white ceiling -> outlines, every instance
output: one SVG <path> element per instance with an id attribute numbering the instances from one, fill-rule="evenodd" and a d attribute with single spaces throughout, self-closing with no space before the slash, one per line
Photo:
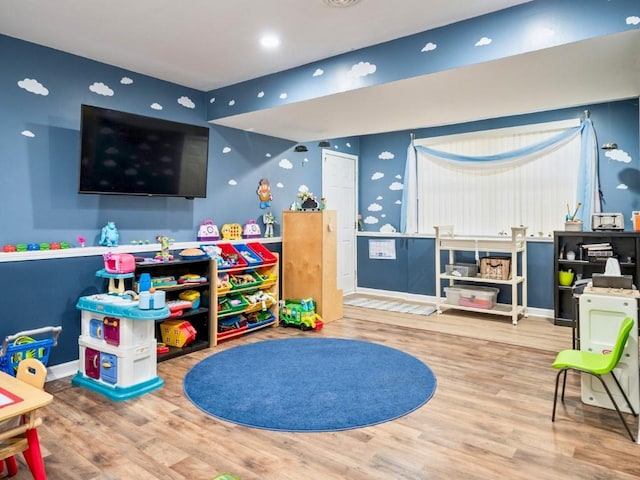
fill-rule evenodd
<path id="1" fill-rule="evenodd" d="M 185 0 L 112 0 L 105 2 L 66 0 L 22 0 L 0 2 L 0 33 L 204 91 L 211 90 L 379 43 L 523 3 L 528 0 L 363 0 L 357 5 L 341 8 L 329 7 L 321 0 Z M 215 123 L 299 141 L 417 128 L 636 96 L 640 96 L 640 40 L 637 30 L 594 42 L 589 46 L 585 43 L 345 93 L 315 100 L 223 119 Z M 266 52 L 258 46 L 259 35 L 269 31 L 279 33 L 283 43 L 277 51 Z M 384 104 L 386 113 L 382 117 L 375 107 Z"/>

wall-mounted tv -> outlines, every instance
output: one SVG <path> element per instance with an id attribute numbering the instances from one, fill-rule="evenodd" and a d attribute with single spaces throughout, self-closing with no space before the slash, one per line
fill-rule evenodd
<path id="1" fill-rule="evenodd" d="M 190 199 L 206 197 L 209 132 L 207 127 L 186 124 L 92 106 L 81 105 L 81 140 L 79 193 L 185 197 Z"/>

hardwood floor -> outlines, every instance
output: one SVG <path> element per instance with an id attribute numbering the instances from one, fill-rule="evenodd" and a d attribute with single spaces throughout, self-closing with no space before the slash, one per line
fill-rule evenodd
<path id="1" fill-rule="evenodd" d="M 304 480 L 385 479 L 617 479 L 640 478 L 640 446 L 631 442 L 614 412 L 581 404 L 578 375 L 568 375 L 566 405 L 560 404 L 555 424 L 551 420 L 555 372 L 550 366 L 557 350 L 571 347 L 570 330 L 543 319 L 527 318 L 514 327 L 507 318 L 444 314 L 426 317 L 398 314 L 345 306 L 345 318 L 326 324 L 321 332 L 303 332 L 292 329 L 268 329 L 222 344 L 214 349 L 160 363 L 157 370 L 166 383 L 161 389 L 132 400 L 115 403 L 90 390 L 72 386 L 69 378 L 48 383 L 46 389 L 56 397 L 53 403 L 42 411 L 44 423 L 39 429 L 49 480 L 104 480 L 123 479 L 150 480 L 210 479 L 222 472 L 234 473 L 243 480 L 262 479 Z M 199 411 L 182 393 L 182 379 L 190 367 L 209 354 L 246 343 L 282 337 L 310 335 L 359 339 L 385 344 L 412 354 L 428 364 L 438 378 L 435 396 L 419 409 L 397 420 L 366 428 L 330 433 L 284 433 L 248 428 L 218 420 Z M 16 480 L 32 478 L 22 463 Z M 637 432 L 637 419 L 627 416 L 633 430 Z"/>

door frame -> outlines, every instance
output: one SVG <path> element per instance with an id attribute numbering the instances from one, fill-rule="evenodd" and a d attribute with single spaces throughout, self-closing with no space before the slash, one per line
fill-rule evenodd
<path id="1" fill-rule="evenodd" d="M 357 227 L 356 229 L 358 210 L 358 166 L 359 156 L 357 155 L 323 148 L 321 154 L 322 164 L 322 196 L 326 197 L 325 185 L 328 183 L 327 179 L 331 174 L 325 167 L 325 155 L 329 154 L 338 157 L 353 161 L 354 169 L 354 180 L 353 191 L 354 209 L 353 216 L 354 220 L 352 242 L 353 270 L 353 292 L 357 291 L 358 284 L 357 271 Z"/>

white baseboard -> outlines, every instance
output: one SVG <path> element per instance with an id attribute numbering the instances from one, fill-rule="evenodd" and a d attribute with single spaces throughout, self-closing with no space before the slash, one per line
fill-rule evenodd
<path id="1" fill-rule="evenodd" d="M 436 302 L 436 297 L 425 295 L 375 289 L 357 287 L 355 293 L 358 294 L 372 295 L 386 298 L 399 299 L 421 303 L 426 303 L 434 306 Z M 553 319 L 554 317 L 554 311 L 550 309 L 535 308 L 529 307 L 527 309 L 527 315 L 532 316 Z"/>
<path id="2" fill-rule="evenodd" d="M 79 366 L 79 360 L 69 362 L 65 363 L 47 367 L 47 382 L 71 376 L 78 372 Z"/>

